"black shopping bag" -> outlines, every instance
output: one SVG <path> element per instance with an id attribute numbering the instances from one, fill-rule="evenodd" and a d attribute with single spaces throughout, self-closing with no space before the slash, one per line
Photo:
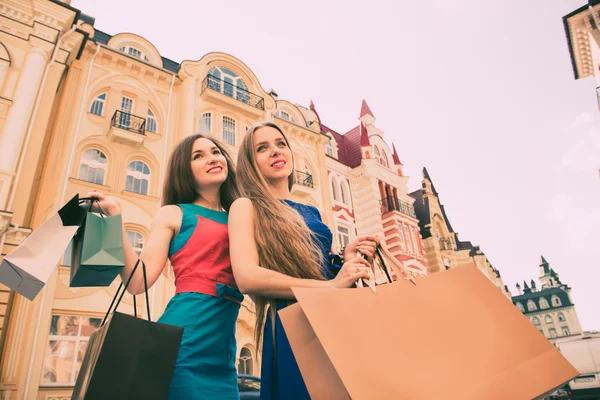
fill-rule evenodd
<path id="1" fill-rule="evenodd" d="M 183 328 L 150 321 L 150 316 L 145 265 L 139 259 L 125 285 L 121 283 L 100 328 L 92 334 L 79 372 L 71 400 L 103 400 L 107 399 L 116 400 L 166 400 L 183 333 Z M 115 311 L 118 306 L 140 262 L 143 270 L 148 320 L 125 314 L 111 311 L 116 300 Z"/>

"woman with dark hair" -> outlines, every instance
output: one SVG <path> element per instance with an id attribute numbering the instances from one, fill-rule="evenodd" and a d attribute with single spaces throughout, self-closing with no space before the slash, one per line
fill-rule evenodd
<path id="1" fill-rule="evenodd" d="M 234 280 L 229 255 L 228 210 L 238 195 L 235 171 L 231 158 L 224 147 L 216 140 L 199 135 L 193 135 L 183 140 L 172 153 L 166 173 L 162 206 L 155 215 L 149 236 L 139 257 L 146 265 L 148 287 L 157 281 L 169 258 L 175 275 L 176 293 L 157 322 L 184 327 L 184 332 L 169 392 L 169 399 L 208 399 L 239 400 L 235 362 L 236 350 L 235 327 L 240 305 L 243 300 Z M 138 258 L 124 231 L 125 266 L 120 274 L 124 282 L 129 278 Z M 120 214 L 120 208 L 115 201 L 93 190 L 87 196 L 99 199 L 99 205 L 94 204 L 94 210 L 101 208 L 110 215 Z M 144 292 L 142 271 L 137 271 L 132 279 L 127 291 L 135 295 Z"/>
<path id="2" fill-rule="evenodd" d="M 379 239 L 373 236 L 359 237 L 348 245 L 344 253 L 346 261 L 342 266 L 339 257 L 332 257 L 331 251 L 333 238 L 330 230 L 322 221 L 317 208 L 292 201 L 290 192 L 293 184 L 294 159 L 287 138 L 277 125 L 270 123 L 262 123 L 248 130 L 239 150 L 237 172 L 242 198 L 235 201 L 230 211 L 230 232 L 232 265 L 236 280 L 242 292 L 252 295 L 256 305 L 257 322 L 256 327 L 257 343 L 262 343 L 261 400 L 283 400 L 310 399 L 301 375 L 277 312 L 295 300 L 291 287 L 348 288 L 361 278 L 368 279 L 371 265 L 361 254 L 371 259 Z M 330 258 L 338 259 L 333 267 Z"/>

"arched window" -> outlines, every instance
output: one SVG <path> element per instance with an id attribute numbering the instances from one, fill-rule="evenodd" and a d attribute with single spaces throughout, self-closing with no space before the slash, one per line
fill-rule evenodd
<path id="1" fill-rule="evenodd" d="M 553 295 L 552 298 L 552 304 L 554 307 L 558 307 L 562 306 L 562 303 L 560 299 L 557 295 Z"/>
<path id="2" fill-rule="evenodd" d="M 199 120 L 199 124 L 198 133 L 203 134 L 211 134 L 212 118 L 211 112 L 204 112 L 206 113 L 201 114 Z"/>
<path id="3" fill-rule="evenodd" d="M 240 355 L 238 361 L 238 374 L 243 375 L 253 375 L 253 358 L 251 350 L 247 347 L 243 347 L 240 352 Z"/>
<path id="4" fill-rule="evenodd" d="M 558 318 L 559 322 L 565 322 L 566 320 L 566 319 L 563 313 L 561 312 L 558 313 Z"/>
<path id="5" fill-rule="evenodd" d="M 536 311 L 537 309 L 537 307 L 534 301 L 532 300 L 528 300 L 527 305 L 528 312 L 529 311 Z"/>
<path id="6" fill-rule="evenodd" d="M 146 62 L 150 62 L 147 56 L 140 50 L 134 47 L 130 46 L 122 46 L 119 50 L 124 53 L 136 58 L 142 60 Z"/>
<path id="7" fill-rule="evenodd" d="M 289 121 L 294 122 L 293 116 L 292 118 L 289 113 L 285 111 L 280 110 L 276 112 L 275 115 L 281 119 Z"/>
<path id="8" fill-rule="evenodd" d="M 142 161 L 133 161 L 128 164 L 127 170 L 126 183 L 125 190 L 130 192 L 139 193 L 137 194 L 147 195 L 149 187 L 150 179 L 151 175 L 149 167 Z"/>
<path id="9" fill-rule="evenodd" d="M 524 306 L 521 304 L 523 303 L 517 302 L 516 305 L 519 310 L 519 311 L 524 312 L 525 310 Z"/>
<path id="10" fill-rule="evenodd" d="M 550 325 L 554 324 L 554 320 L 553 319 L 550 315 L 546 315 L 545 318 L 545 323 L 549 325 Z"/>
<path id="11" fill-rule="evenodd" d="M 407 250 L 406 245 L 404 237 L 403 229 L 403 225 L 400 223 L 398 223 L 397 226 L 398 226 L 398 230 L 400 242 L 400 244 L 403 250 Z"/>
<path id="12" fill-rule="evenodd" d="M 382 154 L 380 159 L 380 163 L 386 167 L 389 167 L 388 161 L 387 154 L 384 149 L 383 151 L 382 149 Z"/>
<path id="13" fill-rule="evenodd" d="M 541 325 L 540 321 L 538 317 L 534 317 L 532 320 L 533 324 L 537 327 L 539 327 Z M 519 302 L 518 304 L 520 304 Z"/>
<path id="14" fill-rule="evenodd" d="M 250 96 L 247 85 L 245 83 L 236 73 L 225 67 L 220 66 L 218 67 L 213 67 L 208 73 L 208 85 L 211 89 L 222 93 L 226 95 L 237 99 L 246 103 L 250 103 Z"/>
<path id="15" fill-rule="evenodd" d="M 540 306 L 541 309 L 545 309 L 549 308 L 549 304 L 547 300 L 543 297 L 541 297 L 539 302 Z"/>
<path id="16" fill-rule="evenodd" d="M 235 120 L 227 116 L 223 116 L 223 139 L 226 143 L 230 145 L 235 146 L 236 142 L 236 125 Z"/>
<path id="17" fill-rule="evenodd" d="M 331 180 L 331 184 L 332 196 L 334 201 L 339 201 L 340 199 L 340 197 L 338 193 L 338 189 L 335 178 L 332 178 Z"/>
<path id="18" fill-rule="evenodd" d="M 156 118 L 154 114 L 150 108 L 148 108 L 147 118 L 146 123 L 146 131 L 154 133 L 158 132 L 157 131 L 157 122 Z"/>
<path id="19" fill-rule="evenodd" d="M 95 97 L 90 107 L 90 113 L 100 116 L 104 115 L 103 114 L 104 107 L 106 100 L 107 94 L 108 93 L 104 92 Z"/>
<path id="20" fill-rule="evenodd" d="M 127 230 L 126 233 L 129 240 L 134 250 L 137 254 L 138 256 L 140 255 L 143 248 L 144 241 L 143 237 L 140 233 L 133 231 Z"/>
<path id="21" fill-rule="evenodd" d="M 97 184 L 102 185 L 104 184 L 108 163 L 106 155 L 101 151 L 97 149 L 87 149 L 82 155 L 80 162 L 78 174 L 78 179 Z"/>
<path id="22" fill-rule="evenodd" d="M 325 146 L 326 154 L 333 157 L 334 156 L 332 143 L 330 141 L 334 139 L 330 139 L 326 144 Z"/>
<path id="23" fill-rule="evenodd" d="M 343 180 L 342 180 L 340 184 L 341 194 L 341 202 L 347 205 L 351 205 L 351 197 L 350 192 L 347 181 Z"/>
<path id="24" fill-rule="evenodd" d="M 418 242 L 416 236 L 414 227 L 411 227 L 411 237 L 413 244 L 413 250 L 415 254 L 418 254 Z"/>
<path id="25" fill-rule="evenodd" d="M 380 153 L 378 148 L 376 147 L 378 146 L 373 146 L 373 152 L 374 156 L 378 161 L 380 157 Z"/>

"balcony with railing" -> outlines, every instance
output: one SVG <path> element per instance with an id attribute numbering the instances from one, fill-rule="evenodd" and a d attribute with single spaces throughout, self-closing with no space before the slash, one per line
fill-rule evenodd
<path id="1" fill-rule="evenodd" d="M 385 214 L 392 211 L 396 211 L 413 218 L 416 218 L 414 207 L 410 204 L 400 200 L 395 197 L 387 197 L 380 200 L 381 209 L 381 213 Z"/>
<path id="2" fill-rule="evenodd" d="M 244 88 L 235 85 L 229 82 L 222 80 L 211 75 L 207 75 L 205 79 L 203 80 L 201 88 L 201 96 L 205 94 L 210 95 L 217 93 L 237 100 L 242 103 L 252 107 L 257 110 L 264 111 L 264 98 L 256 94 L 250 92 Z M 219 100 L 219 94 L 214 99 Z"/>
<path id="3" fill-rule="evenodd" d="M 314 191 L 314 187 L 313 176 L 308 173 L 296 170 L 294 173 L 294 184 L 292 192 L 298 194 L 310 195 Z"/>
<path id="4" fill-rule="evenodd" d="M 136 144 L 143 143 L 145 136 L 145 131 L 146 119 L 120 110 L 116 110 L 111 120 L 110 132 L 114 140 L 127 143 L 132 143 Z"/>

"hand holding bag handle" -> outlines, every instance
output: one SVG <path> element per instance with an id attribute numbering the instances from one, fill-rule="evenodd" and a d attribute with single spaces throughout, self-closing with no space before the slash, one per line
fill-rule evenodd
<path id="1" fill-rule="evenodd" d="M 404 276 L 408 276 L 405 279 L 410 281 L 416 285 L 414 274 L 410 271 L 389 252 L 383 243 L 377 245 L 373 261 L 373 265 L 377 264 L 380 269 L 385 273 L 388 283 L 392 283 L 392 279 L 385 261 L 384 262 L 384 257 L 388 259 L 390 267 L 399 279 Z M 373 272 L 370 269 L 369 273 L 370 277 L 367 283 L 373 292 L 374 294 L 376 291 L 376 284 Z M 357 287 L 364 287 L 363 279 L 359 279 L 356 283 Z"/>
<path id="2" fill-rule="evenodd" d="M 147 280 L 145 263 L 139 258 L 124 286 L 122 281 L 118 288 L 106 314 L 101 324 L 103 326 L 111 312 L 115 312 L 121 301 L 129 285 L 131 280 L 137 269 L 139 264 L 142 264 L 143 277 L 145 294 L 147 310 L 147 315 L 148 321 L 151 321 L 150 312 L 148 292 Z M 137 311 L 135 305 L 135 294 L 134 297 L 134 313 L 137 318 Z M 114 311 L 112 309 L 114 304 Z M 123 291 L 121 292 L 122 287 Z"/>

